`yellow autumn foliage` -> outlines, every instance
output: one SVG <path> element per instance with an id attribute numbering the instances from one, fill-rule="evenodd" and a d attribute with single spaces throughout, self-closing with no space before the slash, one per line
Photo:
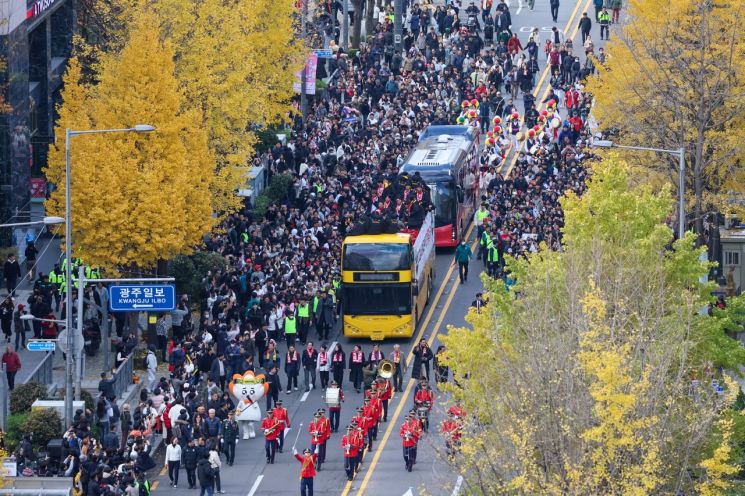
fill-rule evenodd
<path id="1" fill-rule="evenodd" d="M 98 86 L 84 88 L 80 83 L 79 65 L 73 60 L 65 77 L 63 100 L 55 133 L 58 139 L 50 148 L 47 178 L 58 186 L 46 205 L 51 215 L 64 214 L 64 130 L 129 128 L 137 124 L 150 124 L 156 127 L 155 132 L 145 134 L 127 133 L 85 135 L 71 138 L 72 226 L 74 252 L 88 263 L 115 273 L 125 270 L 152 268 L 158 260 L 189 252 L 215 224 L 211 206 L 212 190 L 216 182 L 216 161 L 208 146 L 208 137 L 199 112 L 185 106 L 185 98 L 175 77 L 174 51 L 169 41 L 162 42 L 156 18 L 151 14 L 139 14 L 135 20 L 125 47 L 120 53 L 107 55 L 102 59 Z"/>
<path id="2" fill-rule="evenodd" d="M 673 204 L 668 189 L 656 194 L 649 186 L 634 186 L 629 165 L 614 155 L 594 166 L 593 179 L 581 199 L 572 195 L 562 200 L 565 217 L 563 252 L 554 252 L 545 247 L 525 259 L 507 260 L 514 286 L 482 276 L 490 303 L 478 315 L 472 308 L 465 318 L 472 328 L 452 328 L 440 339 L 447 348 L 446 361 L 457 383 L 446 387 L 473 415 L 466 420 L 460 455 L 449 461 L 464 478 L 465 493 L 477 495 L 552 495 L 595 496 L 601 494 L 647 496 L 689 494 L 705 488 L 727 488 L 732 481 L 733 451 L 726 446 L 733 440 L 717 434 L 739 388 L 733 381 L 712 371 L 708 364 L 732 357 L 734 366 L 745 361 L 739 343 L 729 338 L 701 348 L 701 342 L 722 331 L 720 317 L 702 317 L 697 313 L 706 303 L 711 288 L 698 282 L 709 266 L 701 262 L 691 234 L 668 249 L 673 234 L 664 222 Z M 708 386 L 715 377 L 726 386 L 722 395 Z M 701 484 L 693 483 L 691 472 Z"/>
<path id="3" fill-rule="evenodd" d="M 607 61 L 604 67 L 597 63 L 598 75 L 588 79 L 587 89 L 595 95 L 594 116 L 603 129 L 618 129 L 620 137 L 612 138 L 621 144 L 673 149 L 686 148 L 686 189 L 698 232 L 702 231 L 703 217 L 715 210 L 726 212 L 745 211 L 745 169 L 740 165 L 745 152 L 745 108 L 742 104 L 745 90 L 745 40 L 738 31 L 745 19 L 745 1 L 678 0 L 628 0 L 629 21 L 617 30 L 605 48 Z M 678 158 L 665 155 L 634 153 L 648 180 L 657 185 L 667 181 L 677 185 Z"/>

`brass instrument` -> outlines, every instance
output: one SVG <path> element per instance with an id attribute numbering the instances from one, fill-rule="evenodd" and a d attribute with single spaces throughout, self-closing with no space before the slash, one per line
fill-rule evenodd
<path id="1" fill-rule="evenodd" d="M 406 441 L 410 441 L 412 438 L 411 432 L 407 431 L 404 434 L 404 438 Z"/>
<path id="2" fill-rule="evenodd" d="M 390 379 L 394 374 L 396 369 L 396 365 L 391 361 L 387 359 L 384 359 L 379 362 L 378 369 L 378 375 L 386 379 Z"/>
<path id="3" fill-rule="evenodd" d="M 267 436 L 272 433 L 276 430 L 276 427 L 271 427 L 273 428 L 264 429 L 264 435 Z"/>
<path id="4" fill-rule="evenodd" d="M 348 456 L 350 453 L 351 449 L 351 445 L 348 441 L 345 446 L 345 454 Z"/>
<path id="5" fill-rule="evenodd" d="M 311 433 L 313 437 L 313 444 L 318 444 L 318 439 L 319 431 L 315 430 L 317 431 L 311 431 Z"/>

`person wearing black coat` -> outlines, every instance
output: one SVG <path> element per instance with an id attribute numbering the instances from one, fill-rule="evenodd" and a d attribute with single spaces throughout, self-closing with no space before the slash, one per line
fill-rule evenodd
<path id="1" fill-rule="evenodd" d="M 430 374 L 430 362 L 433 358 L 433 354 L 426 341 L 423 338 L 413 350 L 414 360 L 412 370 L 412 378 L 417 380 L 421 378 L 421 368 L 423 364 L 425 368 L 425 377 L 429 382 Z"/>
<path id="2" fill-rule="evenodd" d="M 207 451 L 199 461 L 197 465 L 197 474 L 201 489 L 200 492 L 200 496 L 204 496 L 206 494 L 209 496 L 213 495 L 214 487 L 213 489 L 214 481 L 214 472 L 208 459 L 209 455 Z"/>
<path id="3" fill-rule="evenodd" d="M 582 39 L 582 43 L 584 43 L 587 37 L 591 32 L 592 22 L 586 12 L 584 12 L 578 26 L 581 31 Z"/>
<path id="4" fill-rule="evenodd" d="M 331 364 L 333 379 L 338 385 L 341 390 L 342 387 L 343 379 L 346 361 L 346 356 L 342 348 L 342 344 L 337 344 L 335 349 L 331 355 Z"/>
<path id="5" fill-rule="evenodd" d="M 277 367 L 273 366 L 266 375 L 266 383 L 270 386 L 266 396 L 267 401 L 267 405 L 266 409 L 269 410 L 272 406 L 273 402 L 275 403 L 279 398 L 279 394 L 282 390 L 281 382 L 277 373 Z"/>
<path id="6" fill-rule="evenodd" d="M 195 444 L 194 439 L 190 439 L 187 445 L 182 452 L 182 462 L 186 470 L 189 487 L 190 490 L 196 487 L 197 479 L 196 473 L 199 457 L 199 452 Z"/>
<path id="7" fill-rule="evenodd" d="M 555 23 L 557 22 L 560 3 L 560 0 L 550 0 L 550 8 L 553 21 Z"/>

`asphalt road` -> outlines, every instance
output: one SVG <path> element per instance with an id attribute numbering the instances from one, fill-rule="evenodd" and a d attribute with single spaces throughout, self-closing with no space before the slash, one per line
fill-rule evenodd
<path id="1" fill-rule="evenodd" d="M 333 433 L 328 443 L 326 462 L 314 481 L 316 495 L 416 495 L 423 491 L 433 495 L 458 494 L 459 479 L 442 460 L 440 454 L 445 446 L 436 429 L 443 418 L 445 397 L 438 395 L 431 419 L 432 430 L 420 442 L 416 466 L 411 474 L 404 470 L 401 443 L 398 432 L 403 417 L 413 402 L 413 384 L 406 373 L 403 393 L 396 393 L 389 407 L 388 423 L 382 423 L 373 451 L 366 453 L 361 469 L 353 482 L 347 482 L 343 466 L 343 456 L 340 443 L 344 428 L 349 422 L 356 407 L 362 405 L 362 394 L 356 394 L 345 376 L 344 387 L 346 400 L 342 408 L 340 433 Z M 298 451 L 311 446 L 308 425 L 314 412 L 323 405 L 321 389 L 305 393 L 301 386 L 300 391 L 280 395 L 290 414 L 292 427 L 286 432 L 285 453 L 277 454 L 275 464 L 267 465 L 265 461 L 263 437 L 238 442 L 235 466 L 229 468 L 224 464 L 221 474 L 222 489 L 228 494 L 246 496 L 286 496 L 299 494 L 299 463 L 292 457 L 291 448 L 302 422 L 302 426 L 297 445 Z M 395 342 L 400 343 L 406 355 L 420 336 L 428 340 L 433 351 L 439 346 L 438 334 L 447 333 L 447 325 L 464 326 L 466 309 L 482 286 L 478 276 L 483 266 L 479 261 L 472 261 L 470 279 L 464 284 L 458 284 L 457 269 L 452 268 L 453 251 L 444 251 L 437 254 L 436 291 L 420 325 L 416 339 L 402 341 L 384 341 L 381 347 L 387 357 Z M 554 24 L 551 19 L 548 0 L 536 0 L 534 10 L 530 11 L 525 0 L 521 9 L 515 0 L 510 0 L 514 29 L 524 43 L 533 27 L 540 27 L 542 40 L 546 39 Z M 577 27 L 582 11 L 594 16 L 591 0 L 562 0 L 557 27 L 575 39 L 575 53 L 583 52 Z M 366 354 L 373 348 L 369 341 L 348 339 L 341 336 L 338 324 L 331 340 L 342 344 L 348 356 L 354 344 L 361 344 Z M 164 471 L 157 478 L 157 494 L 176 494 L 187 486 L 183 469 L 179 489 L 172 489 Z M 538 103 L 546 97 L 549 78 L 545 70 L 539 74 L 536 92 Z M 600 46 L 599 28 L 594 21 L 592 33 L 596 48 Z M 540 62 L 542 69 L 547 65 L 541 48 Z M 512 161 L 508 160 L 504 171 L 510 170 Z M 285 375 L 280 372 L 284 388 Z M 523 100 L 520 96 L 517 103 L 521 106 Z"/>

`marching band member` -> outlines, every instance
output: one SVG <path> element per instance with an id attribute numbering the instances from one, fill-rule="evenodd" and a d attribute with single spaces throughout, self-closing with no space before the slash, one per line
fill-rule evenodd
<path id="1" fill-rule="evenodd" d="M 357 465 L 357 459 L 359 452 L 359 447 L 354 438 L 354 429 L 351 425 L 346 428 L 346 433 L 342 438 L 341 443 L 344 455 L 344 466 L 348 481 L 352 481 Z"/>
<path id="2" fill-rule="evenodd" d="M 316 467 L 318 456 L 316 452 L 311 452 L 311 450 L 306 448 L 303 452 L 302 456 L 298 454 L 297 450 L 293 448 L 293 454 L 297 460 L 301 463 L 300 482 L 301 480 L 300 489 L 301 496 L 313 496 L 313 481 L 316 474 Z"/>
<path id="3" fill-rule="evenodd" d="M 325 463 L 326 450 L 327 444 L 328 439 L 330 438 L 331 430 L 329 418 L 325 416 L 325 409 L 321 408 L 319 412 L 321 416 L 320 421 L 322 428 L 322 443 L 321 448 L 319 451 L 319 468 L 321 463 Z"/>
<path id="4" fill-rule="evenodd" d="M 387 422 L 388 409 L 388 405 L 393 393 L 393 389 L 390 381 L 386 378 L 380 377 L 378 380 L 380 384 L 379 384 L 378 388 L 382 409 L 383 422 Z"/>
<path id="5" fill-rule="evenodd" d="M 282 423 L 282 425 L 278 432 L 278 450 L 281 454 L 283 452 L 284 440 L 284 430 L 291 426 L 289 417 L 288 412 L 282 405 L 282 400 L 278 399 L 273 410 L 273 417 L 278 420 Z"/>
<path id="6" fill-rule="evenodd" d="M 367 420 L 363 412 L 363 407 L 357 407 L 357 415 L 352 419 L 357 425 L 361 431 L 363 439 L 363 441 L 369 437 L 368 432 L 368 425 Z M 364 444 L 362 449 L 363 453 L 365 448 L 371 449 L 371 445 Z"/>
<path id="7" fill-rule="evenodd" d="M 394 364 L 395 368 L 393 377 L 395 390 L 398 392 L 402 392 L 403 377 L 402 364 L 402 355 L 399 344 L 394 344 L 393 350 L 390 354 L 390 359 Z"/>
<path id="8" fill-rule="evenodd" d="M 445 440 L 446 451 L 448 456 L 451 457 L 455 456 L 460 444 L 461 432 L 461 426 L 459 420 L 452 411 L 448 411 L 448 418 L 443 421 L 441 425 L 441 432 Z"/>
<path id="9" fill-rule="evenodd" d="M 325 393 L 325 400 L 329 409 L 330 427 L 332 432 L 338 432 L 340 420 L 341 403 L 344 401 L 344 394 L 343 392 L 335 380 L 332 380 L 330 386 Z"/>
<path id="10" fill-rule="evenodd" d="M 464 419 L 466 416 L 466 412 L 461 403 L 461 400 L 456 398 L 455 400 L 455 404 L 450 407 L 448 411 L 453 413 L 453 415 L 459 419 Z"/>
<path id="11" fill-rule="evenodd" d="M 365 447 L 365 438 L 363 430 L 353 419 L 352 424 L 353 430 L 352 437 L 354 444 L 357 448 L 357 457 L 355 461 L 355 472 L 357 472 L 362 461 L 363 456 Z"/>
<path id="12" fill-rule="evenodd" d="M 282 423 L 273 417 L 272 409 L 269 409 L 266 414 L 266 418 L 261 422 L 261 428 L 265 437 L 265 447 L 267 463 L 274 464 L 274 461 L 277 448 L 277 440 L 279 433 L 279 431 L 282 427 Z"/>
<path id="13" fill-rule="evenodd" d="M 323 449 L 323 424 L 321 420 L 321 414 L 318 410 L 314 415 L 314 420 L 310 422 L 308 430 L 311 437 L 311 443 L 314 453 L 320 453 Z M 318 461 L 318 471 L 321 471 L 321 463 L 322 456 L 315 457 Z"/>
<path id="14" fill-rule="evenodd" d="M 375 410 L 371 403 L 370 398 L 365 398 L 364 401 L 363 411 L 362 413 L 366 423 L 368 427 L 367 433 L 368 437 L 368 448 L 371 452 L 373 448 L 373 441 L 376 440 L 377 432 L 377 420 L 375 417 Z"/>
<path id="15" fill-rule="evenodd" d="M 402 439 L 403 455 L 405 463 L 405 467 L 408 472 L 412 471 L 416 456 L 417 445 L 419 437 L 419 434 L 415 427 L 411 424 L 412 414 L 408 413 L 406 419 L 399 430 L 399 434 Z"/>

